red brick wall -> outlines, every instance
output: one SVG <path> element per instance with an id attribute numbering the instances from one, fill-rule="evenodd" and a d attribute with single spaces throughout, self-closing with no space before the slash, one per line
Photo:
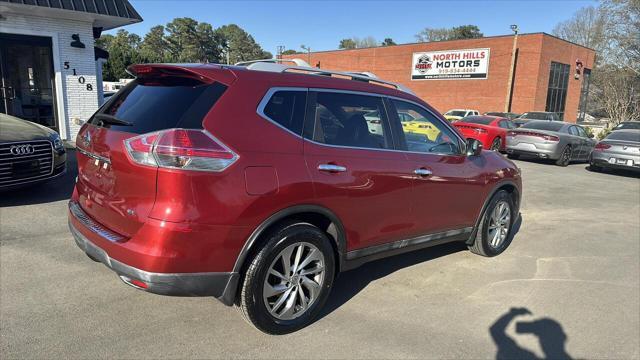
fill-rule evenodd
<path id="1" fill-rule="evenodd" d="M 404 84 L 409 87 L 420 97 L 442 112 L 455 108 L 463 108 L 476 109 L 482 112 L 504 110 L 513 42 L 513 36 L 498 36 L 479 39 L 410 44 L 386 47 L 319 52 L 311 53 L 309 62 L 313 67 L 320 61 L 321 68 L 344 71 L 367 71 L 375 73 L 379 78 Z M 549 71 L 551 60 L 571 65 L 571 72 L 565 110 L 565 121 L 575 121 L 582 78 L 578 81 L 573 79 L 576 58 L 582 59 L 586 68 L 591 68 L 595 54 L 592 50 L 566 42 L 545 34 L 518 35 L 518 56 L 512 104 L 512 112 L 541 111 L 545 110 Z M 458 80 L 411 80 L 411 62 L 413 52 L 463 49 L 490 48 L 488 79 Z M 300 58 L 308 62 L 307 54 L 287 55 L 283 58 Z"/>

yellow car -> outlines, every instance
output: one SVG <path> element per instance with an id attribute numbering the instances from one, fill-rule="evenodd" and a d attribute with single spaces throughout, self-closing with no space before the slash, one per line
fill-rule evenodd
<path id="1" fill-rule="evenodd" d="M 417 120 L 402 122 L 404 132 L 409 133 L 413 133 L 422 134 L 426 136 L 431 141 L 435 141 L 440 133 L 440 131 L 428 121 L 425 119 L 417 119 Z"/>

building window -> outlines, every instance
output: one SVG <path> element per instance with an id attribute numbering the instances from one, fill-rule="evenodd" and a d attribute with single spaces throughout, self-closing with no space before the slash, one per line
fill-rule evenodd
<path id="1" fill-rule="evenodd" d="M 548 88 L 545 112 L 556 112 L 562 121 L 564 119 L 564 115 L 566 98 L 568 83 L 570 69 L 570 65 L 555 62 L 551 62 Z"/>

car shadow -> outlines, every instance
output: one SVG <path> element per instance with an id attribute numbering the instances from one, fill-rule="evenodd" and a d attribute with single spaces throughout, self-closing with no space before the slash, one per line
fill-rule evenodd
<path id="1" fill-rule="evenodd" d="M 466 250 L 468 249 L 466 244 L 462 242 L 452 242 L 436 246 L 392 256 L 367 263 L 355 269 L 341 273 L 336 279 L 328 299 L 321 312 L 314 322 L 320 320 L 346 303 L 358 294 L 372 282 L 385 277 L 399 270 L 415 265 Z M 520 213 L 513 226 L 513 230 L 507 241 L 510 243 L 520 230 L 522 223 L 522 216 Z"/>
<path id="2" fill-rule="evenodd" d="M 4 207 L 39 204 L 46 203 L 69 199 L 73 190 L 77 173 L 77 166 L 76 153 L 74 149 L 67 149 L 67 168 L 66 173 L 59 177 L 49 181 L 11 190 L 0 192 L 0 207 Z"/>
<path id="3" fill-rule="evenodd" d="M 533 335 L 537 337 L 545 359 L 571 359 L 565 348 L 568 337 L 564 331 L 562 325 L 557 321 L 547 317 L 526 321 L 517 321 L 515 324 L 515 333 Z M 537 355 L 529 349 L 524 348 L 519 345 L 516 340 L 507 334 L 507 328 L 517 317 L 534 315 L 528 308 L 511 308 L 508 312 L 504 314 L 495 321 L 489 329 L 489 333 L 497 348 L 496 359 L 540 359 Z"/>
<path id="4" fill-rule="evenodd" d="M 624 177 L 634 178 L 636 179 L 640 179 L 640 172 L 632 171 L 624 169 L 617 169 L 609 168 L 598 170 L 592 170 L 590 166 L 586 166 L 585 169 L 588 171 L 599 173 L 607 174 Z"/>

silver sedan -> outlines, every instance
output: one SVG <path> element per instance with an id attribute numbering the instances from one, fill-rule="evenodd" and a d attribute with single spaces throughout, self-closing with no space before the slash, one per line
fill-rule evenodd
<path id="1" fill-rule="evenodd" d="M 603 168 L 619 168 L 640 171 L 640 130 L 617 130 L 612 132 L 605 138 L 597 144 L 590 157 L 590 169 L 597 171 Z"/>
<path id="2" fill-rule="evenodd" d="M 596 144 L 596 141 L 589 136 L 582 127 L 573 123 L 554 121 L 541 121 L 535 120 L 528 122 L 521 127 L 507 132 L 506 141 L 506 148 L 509 158 L 515 159 L 521 156 L 531 156 L 544 159 L 553 159 L 558 166 L 566 166 L 572 161 L 587 161 L 591 152 Z"/>

